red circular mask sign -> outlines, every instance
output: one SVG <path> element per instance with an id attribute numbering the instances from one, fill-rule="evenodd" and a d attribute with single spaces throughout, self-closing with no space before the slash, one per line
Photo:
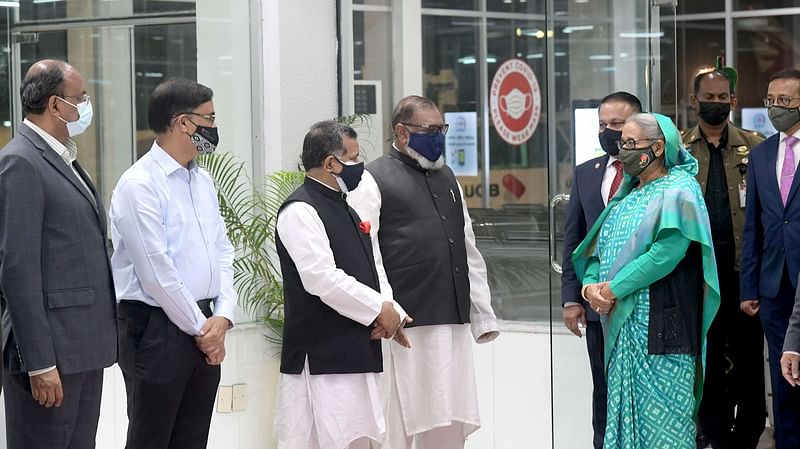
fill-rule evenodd
<path id="1" fill-rule="evenodd" d="M 533 71 L 528 64 L 519 59 L 510 59 L 502 64 L 498 69 L 492 81 L 490 92 L 490 111 L 493 123 L 498 134 L 506 142 L 512 145 L 521 145 L 531 138 L 539 122 L 541 110 L 541 94 L 538 81 Z"/>

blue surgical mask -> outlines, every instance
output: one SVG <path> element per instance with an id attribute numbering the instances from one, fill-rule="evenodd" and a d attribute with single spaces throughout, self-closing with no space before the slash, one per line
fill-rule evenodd
<path id="1" fill-rule="evenodd" d="M 437 161 L 443 153 L 445 148 L 445 135 L 439 132 L 431 133 L 415 133 L 411 132 L 407 146 L 427 159 L 432 162 Z"/>
<path id="2" fill-rule="evenodd" d="M 91 101 L 88 98 L 84 101 L 76 105 L 71 103 L 60 97 L 57 97 L 62 101 L 76 108 L 79 115 L 79 119 L 73 122 L 69 122 L 60 117 L 57 117 L 66 124 L 69 136 L 74 137 L 84 133 L 92 123 L 93 113 L 93 109 Z"/>

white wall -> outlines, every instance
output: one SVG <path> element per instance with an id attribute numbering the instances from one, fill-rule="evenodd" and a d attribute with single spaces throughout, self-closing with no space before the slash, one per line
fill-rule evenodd
<path id="1" fill-rule="evenodd" d="M 467 442 L 467 449 L 542 449 L 551 447 L 550 338 L 548 327 L 503 322 L 501 336 L 492 343 L 473 346 L 482 426 Z M 263 449 L 276 448 L 273 428 L 279 361 L 274 355 L 277 349 L 263 339 L 263 329 L 255 325 L 241 325 L 229 332 L 226 344 L 228 354 L 222 366 L 221 386 L 246 382 L 248 389 L 248 406 L 245 411 L 229 413 L 213 413 L 208 449 Z M 570 335 L 559 333 L 553 335 L 553 347 L 558 349 L 555 366 L 555 397 L 556 449 L 577 449 L 591 446 L 591 416 L 590 409 L 591 383 L 584 341 Z M 127 426 L 125 391 L 121 373 L 116 365 L 106 370 L 101 415 L 97 439 L 97 449 L 123 448 Z M 5 424 L 0 419 L 0 435 L 5 435 Z M 0 439 L 0 449 L 6 448 L 4 439 Z M 0 404 L 0 417 L 4 410 Z"/>

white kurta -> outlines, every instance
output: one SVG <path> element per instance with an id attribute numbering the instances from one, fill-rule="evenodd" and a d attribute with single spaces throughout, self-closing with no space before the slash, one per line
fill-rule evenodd
<path id="1" fill-rule="evenodd" d="M 382 397 L 380 393 L 378 373 L 310 375 L 307 361 L 301 375 L 280 374 L 278 400 L 275 425 L 279 449 L 343 449 L 356 440 L 365 437 L 381 443 L 385 429 Z M 367 326 L 375 320 L 384 301 L 392 301 L 391 296 L 382 294 L 363 284 L 337 267 L 323 223 L 315 209 L 307 203 L 295 202 L 286 206 L 279 214 L 276 227 L 283 244 L 296 266 L 305 289 L 342 315 Z M 400 306 L 394 303 L 403 320 L 407 316 Z"/>
<path id="2" fill-rule="evenodd" d="M 480 424 L 472 351 L 468 328 L 471 327 L 473 337 L 480 343 L 491 341 L 498 336 L 496 317 L 492 308 L 485 263 L 476 246 L 471 219 L 465 206 L 464 211 L 464 227 L 471 300 L 470 325 L 435 325 L 404 329 L 412 347 L 407 349 L 394 342 L 384 345 L 384 372 L 389 393 L 387 399 L 387 435 L 383 449 L 398 449 L 405 446 L 401 441 L 410 436 L 448 425 L 461 425 L 464 438 L 479 428 Z M 381 193 L 373 176 L 366 170 L 358 187 L 347 199 L 362 220 L 371 222 L 371 236 L 382 292 L 391 294 L 391 287 L 386 276 L 378 239 L 380 224 Z M 461 187 L 459 186 L 462 203 L 466 204 Z M 405 217 L 389 217 L 400 221 Z"/>

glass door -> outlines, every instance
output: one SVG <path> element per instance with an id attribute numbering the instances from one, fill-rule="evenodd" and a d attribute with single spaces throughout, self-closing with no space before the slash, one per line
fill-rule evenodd
<path id="1" fill-rule="evenodd" d="M 548 104 L 548 113 L 553 117 L 548 124 L 549 137 L 550 249 L 551 363 L 553 448 L 592 448 L 593 433 L 592 416 L 593 381 L 585 329 L 581 329 L 582 339 L 566 329 L 562 317 L 561 271 L 564 254 L 562 233 L 576 166 L 604 154 L 596 137 L 599 130 L 597 108 L 602 97 L 616 91 L 628 91 L 640 99 L 645 110 L 659 112 L 675 117 L 676 112 L 675 59 L 675 6 L 672 1 L 646 2 L 635 0 L 605 0 L 597 2 L 578 2 L 556 0 L 549 4 L 547 23 L 552 35 L 547 48 L 547 57 L 552 69 L 548 71 L 548 88 L 553 94 Z M 587 162 L 599 170 L 605 169 L 596 162 Z M 581 298 L 567 298 L 581 302 Z"/>

